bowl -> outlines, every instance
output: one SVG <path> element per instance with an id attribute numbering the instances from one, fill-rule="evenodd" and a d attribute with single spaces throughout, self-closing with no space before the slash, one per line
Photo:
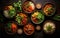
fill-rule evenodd
<path id="1" fill-rule="evenodd" d="M 43 16 L 42 11 L 37 11 L 39 10 L 35 11 L 34 12 L 31 16 L 31 21 L 35 24 L 39 24 L 43 22 L 44 20 L 44 14 Z"/>
<path id="2" fill-rule="evenodd" d="M 5 27 L 5 31 L 7 34 L 12 35 L 16 33 L 17 31 L 17 24 L 14 22 L 8 22 Z"/>
<path id="3" fill-rule="evenodd" d="M 43 7 L 42 9 L 44 14 L 44 15 L 49 16 L 51 16 L 55 14 L 56 8 L 54 4 L 52 3 L 46 3 Z"/>
<path id="4" fill-rule="evenodd" d="M 33 1 L 25 1 L 22 6 L 23 11 L 26 13 L 33 13 L 33 12 L 35 9 L 35 5 Z"/>
<path id="5" fill-rule="evenodd" d="M 55 30 L 56 29 L 55 24 L 53 21 L 49 20 L 48 20 L 46 21 L 45 22 L 43 28 L 44 32 L 47 34 L 53 34 Z"/>
<path id="6" fill-rule="evenodd" d="M 32 35 L 33 34 L 35 30 L 33 24 L 29 24 L 25 25 L 23 29 L 24 29 L 24 33 L 27 35 Z"/>
<path id="7" fill-rule="evenodd" d="M 28 22 L 28 16 L 24 13 L 19 13 L 17 14 L 15 19 L 18 25 L 26 25 Z"/>
<path id="8" fill-rule="evenodd" d="M 17 31 L 17 32 L 20 36 L 23 32 L 23 31 L 20 27 Z"/>
<path id="9" fill-rule="evenodd" d="M 16 11 L 14 7 L 10 5 L 9 6 L 5 6 L 3 11 L 3 15 L 7 18 L 12 18 L 16 15 Z"/>

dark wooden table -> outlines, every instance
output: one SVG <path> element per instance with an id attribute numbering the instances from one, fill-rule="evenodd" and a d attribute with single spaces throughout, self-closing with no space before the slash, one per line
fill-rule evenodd
<path id="1" fill-rule="evenodd" d="M 4 23 L 0 23 L 0 38 L 51 38 L 60 37 L 59 34 L 60 36 L 59 32 L 60 34 L 60 21 L 56 21 L 52 20 L 55 22 L 56 26 L 56 30 L 54 34 L 50 35 L 45 34 L 41 31 L 42 32 L 35 32 L 33 35 L 29 36 L 24 35 L 24 34 L 20 35 L 14 34 L 16 35 L 7 35 L 4 31 Z M 56 14 L 60 14 L 60 0 L 31 0 L 36 4 L 37 3 L 41 3 L 43 7 L 43 5 L 47 2 L 50 2 L 55 4 L 56 8 Z M 12 3 L 19 1 L 17 0 L 0 0 L 0 12 L 2 15 L 2 10 L 4 6 L 8 5 L 12 5 Z M 23 3 L 25 0 L 22 0 Z M 49 20 L 48 18 L 47 20 Z"/>

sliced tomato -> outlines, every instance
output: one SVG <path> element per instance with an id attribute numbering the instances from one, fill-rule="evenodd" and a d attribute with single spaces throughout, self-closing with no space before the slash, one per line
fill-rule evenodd
<path id="1" fill-rule="evenodd" d="M 32 12 L 33 11 L 28 8 L 27 10 L 28 12 Z"/>
<path id="2" fill-rule="evenodd" d="M 33 6 L 29 6 L 30 11 L 31 10 L 35 10 L 31 7 Z"/>
<path id="3" fill-rule="evenodd" d="M 13 32 L 15 32 L 17 28 L 17 27 L 13 22 L 11 27 Z"/>
<path id="4" fill-rule="evenodd" d="M 26 24 L 27 22 L 27 18 L 23 18 L 22 20 L 22 24 Z"/>
<path id="5" fill-rule="evenodd" d="M 32 18 L 32 19 L 34 22 L 38 22 L 37 18 Z"/>

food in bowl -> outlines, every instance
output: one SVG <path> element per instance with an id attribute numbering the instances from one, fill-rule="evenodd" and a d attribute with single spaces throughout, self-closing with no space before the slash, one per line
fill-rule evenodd
<path id="1" fill-rule="evenodd" d="M 25 1 L 23 4 L 23 10 L 27 13 L 32 13 L 34 11 L 35 7 L 34 3 L 31 1 Z"/>
<path id="2" fill-rule="evenodd" d="M 41 30 L 41 26 L 39 25 L 37 25 L 36 28 L 37 31 Z"/>
<path id="3" fill-rule="evenodd" d="M 13 4 L 13 5 L 15 8 L 17 12 L 22 12 L 22 0 L 20 0 L 14 3 Z"/>
<path id="4" fill-rule="evenodd" d="M 28 25 L 24 26 L 24 33 L 27 35 L 32 35 L 34 33 L 34 29 L 35 30 L 33 25 L 31 24 L 26 24 Z"/>
<path id="5" fill-rule="evenodd" d="M 5 30 L 7 34 L 15 34 L 17 30 L 17 24 L 14 23 L 14 22 L 10 22 L 6 24 L 8 25 L 5 26 Z"/>
<path id="6" fill-rule="evenodd" d="M 22 34 L 23 32 L 23 30 L 22 29 L 18 29 L 17 32 L 18 34 Z"/>
<path id="7" fill-rule="evenodd" d="M 43 27 L 44 32 L 48 34 L 52 34 L 55 30 L 55 28 L 56 28 L 54 23 L 50 21 L 49 21 L 45 22 L 45 23 Z"/>
<path id="8" fill-rule="evenodd" d="M 14 7 L 10 5 L 11 6 L 5 6 L 3 12 L 4 16 L 7 18 L 12 18 L 16 15 L 16 11 Z"/>
<path id="9" fill-rule="evenodd" d="M 39 2 L 37 5 L 36 3 L 36 8 L 39 9 L 41 9 L 42 6 Z"/>
<path id="10" fill-rule="evenodd" d="M 34 24 L 39 24 L 43 22 L 44 18 L 44 16 L 41 11 L 36 11 L 31 15 L 31 19 Z"/>
<path id="11" fill-rule="evenodd" d="M 27 15 L 23 13 L 18 13 L 20 14 L 17 14 L 16 18 L 16 22 L 20 25 L 26 25 L 28 21 L 28 16 Z"/>
<path id="12" fill-rule="evenodd" d="M 43 11 L 46 16 L 52 16 L 55 12 L 55 6 L 53 4 L 49 3 L 45 4 L 45 6 L 43 7 Z"/>

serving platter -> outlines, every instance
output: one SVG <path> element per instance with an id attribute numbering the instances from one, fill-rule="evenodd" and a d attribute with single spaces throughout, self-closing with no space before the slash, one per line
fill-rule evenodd
<path id="1" fill-rule="evenodd" d="M 44 38 L 44 37 L 50 37 L 50 36 L 53 37 L 54 36 L 55 37 L 56 35 L 55 34 L 57 34 L 57 32 L 56 31 L 52 35 L 48 35 L 43 32 L 43 24 L 46 20 L 51 20 L 54 21 L 55 23 L 60 23 L 60 22 L 57 22 L 55 20 L 51 19 L 54 15 L 56 15 L 56 14 L 54 14 L 53 16 L 50 17 L 47 17 L 46 15 L 44 21 L 41 24 L 35 24 L 31 21 L 30 16 L 31 16 L 31 14 L 27 14 L 29 18 L 29 20 L 28 20 L 29 22 L 28 23 L 32 23 L 36 27 L 36 25 L 40 25 L 41 26 L 41 30 L 40 31 L 37 31 L 35 30 L 35 32 L 32 35 L 29 36 L 27 35 L 23 32 L 23 34 L 22 35 L 20 35 L 16 33 L 16 34 L 13 35 L 10 35 L 6 33 L 4 28 L 6 23 L 7 24 L 9 21 L 16 21 L 14 20 L 16 18 L 8 19 L 8 18 L 5 18 L 3 14 L 3 7 L 8 5 L 12 5 L 14 2 L 18 2 L 18 0 L 15 0 L 13 1 L 13 0 L 10 0 L 10 1 L 7 0 L 7 1 L 4 0 L 2 1 L 2 5 L 1 6 L 2 6 L 1 11 L 2 13 L 1 13 L 4 18 L 4 21 L 0 23 L 2 24 L 2 28 L 3 30 L 2 30 L 2 37 L 6 37 L 6 38 L 11 37 L 12 38 L 13 37 L 13 38 L 20 38 L 21 37 L 21 38 Z M 34 4 L 36 4 L 39 3 L 42 4 L 42 8 L 46 3 L 52 3 L 56 5 L 55 2 L 53 0 L 30 0 L 34 2 Z M 16 25 L 18 26 L 18 28 L 22 28 L 23 29 L 23 26 Z M 22 0 L 22 5 L 26 0 Z M 56 24 L 56 27 L 58 24 Z M 57 13 L 57 11 L 55 13 Z M 57 27 L 56 30 L 57 30 Z M 28 0 L 27 0 L 28 1 Z M 4 2 L 4 3 L 3 3 Z M 60 25 L 60 24 L 59 25 Z M 37 37 L 36 37 L 37 36 Z"/>

